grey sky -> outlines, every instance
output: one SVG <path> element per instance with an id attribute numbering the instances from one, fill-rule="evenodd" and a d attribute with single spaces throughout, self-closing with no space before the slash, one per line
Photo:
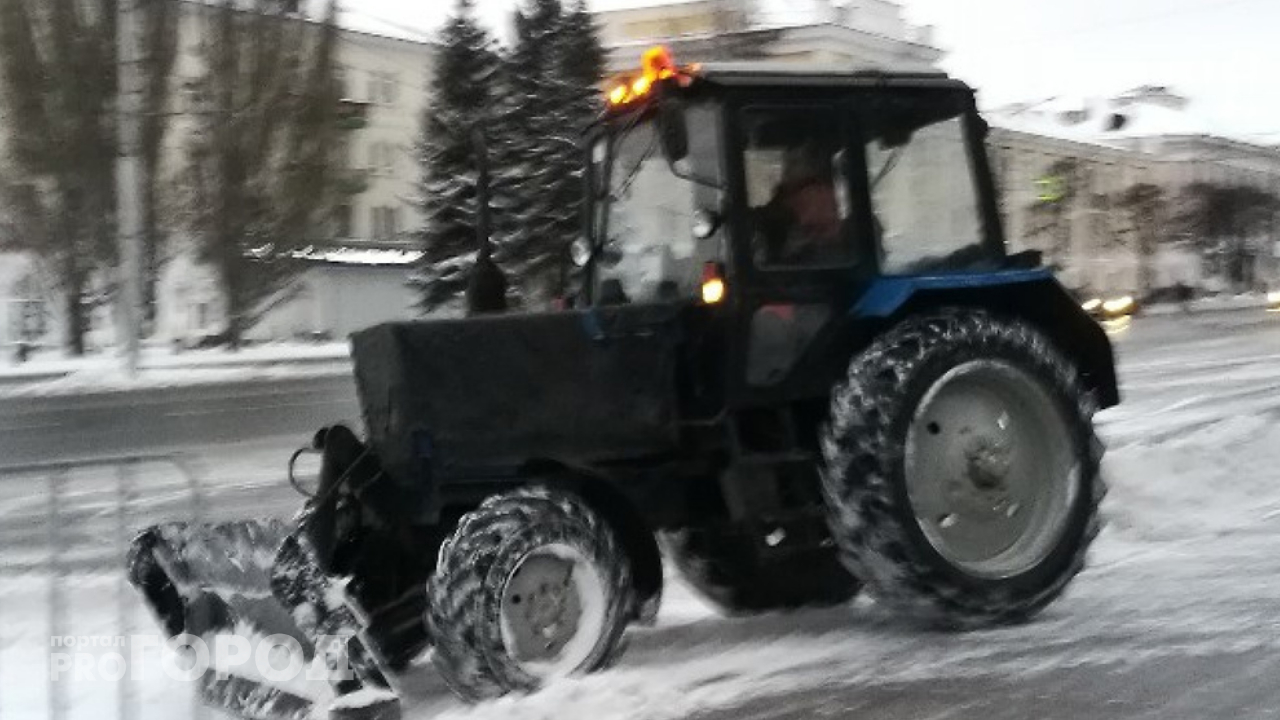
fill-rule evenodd
<path id="1" fill-rule="evenodd" d="M 1167 84 L 1193 97 L 1199 111 L 1224 129 L 1238 133 L 1274 133 L 1257 137 L 1265 142 L 1280 142 L 1280 80 L 1264 71 L 1280 67 L 1280 0 L 902 0 L 910 21 L 935 25 L 937 42 L 949 53 L 943 67 L 980 88 L 985 105 L 1057 95 L 1080 96 L 1109 94 L 1142 84 Z M 354 14 L 394 21 L 416 28 L 434 29 L 452 5 L 450 0 L 410 3 L 401 0 L 347 0 L 345 7 Z M 506 25 L 514 0 L 477 0 L 481 14 L 494 26 Z M 638 0 L 592 0 L 593 7 L 602 9 Z"/>

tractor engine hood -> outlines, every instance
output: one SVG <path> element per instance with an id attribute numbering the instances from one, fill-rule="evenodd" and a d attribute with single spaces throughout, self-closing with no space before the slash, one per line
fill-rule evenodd
<path id="1" fill-rule="evenodd" d="M 387 323 L 354 333 L 352 342 L 355 376 L 369 441 L 386 472 L 402 487 L 410 488 L 428 478 L 481 477 L 508 474 L 531 461 L 546 460 L 585 464 L 673 451 L 677 440 L 676 359 L 680 311 L 672 305 L 634 305 L 540 314 L 497 315 L 466 319 Z"/>

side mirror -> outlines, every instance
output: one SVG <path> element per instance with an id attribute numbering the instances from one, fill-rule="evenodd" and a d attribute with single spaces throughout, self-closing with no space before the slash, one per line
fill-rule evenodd
<path id="1" fill-rule="evenodd" d="M 669 163 L 675 163 L 685 158 L 688 154 L 689 147 L 688 132 L 685 113 L 683 104 L 673 99 L 667 98 L 659 103 L 657 118 L 658 132 L 664 155 Z"/>
<path id="2" fill-rule="evenodd" d="M 323 452 L 317 445 L 299 448 L 291 457 L 288 464 L 288 478 L 291 485 L 301 494 L 305 497 L 312 498 L 316 496 L 320 486 L 320 477 L 323 466 Z"/>

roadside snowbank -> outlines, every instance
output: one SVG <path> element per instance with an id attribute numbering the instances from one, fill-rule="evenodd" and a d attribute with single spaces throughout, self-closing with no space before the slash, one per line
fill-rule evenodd
<path id="1" fill-rule="evenodd" d="M 1206 312 L 1239 310 L 1255 308 L 1261 310 L 1268 305 L 1266 293 L 1246 293 L 1237 295 L 1226 294 L 1196 299 L 1190 301 L 1185 305 L 1177 303 L 1159 303 L 1143 306 L 1142 315 L 1168 315 L 1181 313 L 1189 310 L 1193 312 Z"/>
<path id="2" fill-rule="evenodd" d="M 0 364 L 0 396 L 19 397 L 78 394 L 188 385 L 211 384 L 257 379 L 275 379 L 348 374 L 350 370 L 349 346 L 345 343 L 307 344 L 280 343 L 249 347 L 233 353 L 223 349 L 197 350 L 175 353 L 166 348 L 150 347 L 143 351 L 138 377 L 130 378 L 122 368 L 123 360 L 115 354 L 94 355 L 80 358 L 42 357 L 21 365 Z"/>
<path id="3" fill-rule="evenodd" d="M 348 377 L 352 371 L 347 361 L 332 362 L 300 364 L 295 362 L 248 364 L 240 366 L 168 368 L 159 369 L 142 368 L 136 377 L 131 377 L 120 368 L 98 368 L 78 371 L 67 375 L 39 382 L 6 387 L 0 384 L 0 397 L 38 397 L 99 394 L 138 390 L 221 384 L 251 381 L 263 381 L 328 377 Z"/>

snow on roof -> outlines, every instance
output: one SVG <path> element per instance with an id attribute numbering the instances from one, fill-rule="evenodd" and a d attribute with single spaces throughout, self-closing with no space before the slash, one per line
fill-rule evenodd
<path id="1" fill-rule="evenodd" d="M 992 124 L 998 127 L 1073 141 L 1105 144 L 1138 138 L 1169 136 L 1208 136 L 1250 142 L 1247 138 L 1236 135 L 1191 105 L 1188 101 L 1165 88 L 1153 87 L 1136 89 L 1113 98 L 1087 98 L 1053 97 L 1039 101 L 1015 104 L 987 110 L 984 114 Z"/>
<path id="2" fill-rule="evenodd" d="M 1092 123 L 1074 122 L 1063 119 L 1063 113 L 1078 112 L 1079 106 L 1069 105 L 1070 109 L 1059 109 L 1068 105 L 1053 99 L 1032 105 L 1025 104 L 985 110 L 983 116 L 993 127 L 1066 141 L 1111 147 L 1117 146 L 1106 141 Z"/>
<path id="3" fill-rule="evenodd" d="M 338 23 L 342 29 L 347 31 L 384 38 L 422 44 L 435 44 L 436 34 L 429 30 L 371 15 L 344 5 L 340 10 Z"/>
<path id="4" fill-rule="evenodd" d="M 373 16 L 340 3 L 337 23 L 340 29 L 347 32 L 421 44 L 433 44 L 435 38 L 432 32 L 388 19 Z M 297 18 L 310 23 L 321 23 L 324 17 L 325 6 L 321 0 L 300 0 Z M 181 0 L 189 5 L 210 8 L 220 7 L 220 0 Z M 232 4 L 238 11 L 251 12 L 253 8 L 247 3 Z"/>
<path id="5" fill-rule="evenodd" d="M 636 10 L 662 6 L 668 6 L 689 5 L 697 3 L 707 4 L 711 0 L 597 0 L 591 4 L 596 12 L 606 12 Z"/>
<path id="6" fill-rule="evenodd" d="M 421 258 L 423 253 L 417 250 L 393 248 L 375 248 L 343 247 L 321 248 L 310 247 L 295 251 L 291 254 L 294 259 L 333 264 L 377 266 L 402 266 L 411 265 Z"/>

